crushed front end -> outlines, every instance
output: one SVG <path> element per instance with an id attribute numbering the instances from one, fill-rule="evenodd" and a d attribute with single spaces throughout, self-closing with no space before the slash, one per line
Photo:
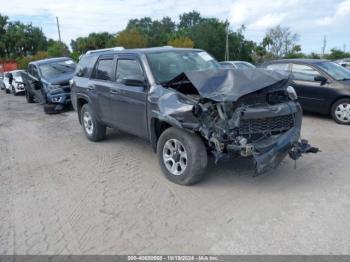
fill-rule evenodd
<path id="1" fill-rule="evenodd" d="M 310 146 L 307 141 L 300 139 L 300 134 L 302 119 L 302 109 L 297 100 L 297 96 L 293 88 L 289 86 L 290 82 L 289 76 L 260 69 L 250 70 L 223 70 L 207 72 L 189 72 L 173 80 L 170 87 L 197 99 L 192 111 L 198 122 L 196 131 L 206 140 L 209 151 L 213 153 L 216 161 L 225 156 L 234 156 L 253 157 L 257 174 L 259 174 L 278 166 L 283 159 L 289 154 L 292 159 L 296 160 L 304 153 L 314 153 L 319 150 Z M 199 91 L 196 95 L 194 90 Z"/>

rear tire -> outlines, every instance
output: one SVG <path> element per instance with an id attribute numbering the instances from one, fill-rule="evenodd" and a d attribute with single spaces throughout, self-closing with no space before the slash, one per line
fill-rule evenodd
<path id="1" fill-rule="evenodd" d="M 346 125 L 350 125 L 350 99 L 346 98 L 347 99 L 341 99 L 335 102 L 332 107 L 331 110 L 331 115 L 333 119 L 336 123 Z"/>
<path id="2" fill-rule="evenodd" d="M 81 115 L 81 123 L 83 127 L 86 137 L 91 141 L 95 142 L 103 140 L 106 136 L 106 126 L 98 122 L 92 109 L 88 103 L 86 104 L 82 105 L 80 117 Z"/>
<path id="3" fill-rule="evenodd" d="M 10 90 L 8 89 L 6 89 L 6 94 L 10 94 Z"/>
<path id="4" fill-rule="evenodd" d="M 181 185 L 192 185 L 200 181 L 202 178 L 207 165 L 207 150 L 201 138 L 197 135 L 178 128 L 171 127 L 165 130 L 161 135 L 158 141 L 157 148 L 157 152 L 161 168 L 166 178 L 175 183 Z"/>
<path id="5" fill-rule="evenodd" d="M 25 94 L 27 103 L 34 103 L 34 98 L 32 94 L 30 94 L 30 92 L 26 90 L 25 89 Z"/>

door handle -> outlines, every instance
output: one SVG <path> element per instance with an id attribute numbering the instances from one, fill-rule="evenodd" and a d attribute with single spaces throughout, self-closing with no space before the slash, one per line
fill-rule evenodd
<path id="1" fill-rule="evenodd" d="M 119 90 L 113 89 L 109 91 L 111 92 L 109 93 L 114 94 L 119 94 L 120 93 Z"/>
<path id="2" fill-rule="evenodd" d="M 90 85 L 86 88 L 90 91 L 91 91 L 95 90 L 95 86 L 94 85 Z"/>

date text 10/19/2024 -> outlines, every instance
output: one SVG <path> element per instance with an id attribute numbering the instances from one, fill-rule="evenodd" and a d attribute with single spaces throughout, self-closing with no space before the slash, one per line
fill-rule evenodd
<path id="1" fill-rule="evenodd" d="M 158 255 L 154 256 L 148 255 L 144 255 L 146 256 L 128 256 L 128 261 L 219 261 L 218 257 L 214 256 L 210 256 L 204 255 L 193 256 L 169 255 Z"/>

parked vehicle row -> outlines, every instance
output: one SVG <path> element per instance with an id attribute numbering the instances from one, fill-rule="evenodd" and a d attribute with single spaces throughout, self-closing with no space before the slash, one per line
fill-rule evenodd
<path id="1" fill-rule="evenodd" d="M 350 71 L 335 63 L 327 60 L 313 59 L 292 59 L 290 60 L 284 60 L 272 61 L 264 63 L 262 67 L 270 70 L 285 71 L 292 74 L 293 78 L 292 85 L 298 94 L 299 100 L 304 110 L 329 115 L 339 124 L 350 124 Z"/>
<path id="2" fill-rule="evenodd" d="M 222 61 L 220 63 L 222 67 L 222 68 L 233 69 L 247 69 L 256 68 L 256 66 L 248 62 L 244 61 Z"/>
<path id="3" fill-rule="evenodd" d="M 1 90 L 5 90 L 6 93 L 11 93 L 16 96 L 17 95 L 24 92 L 24 85 L 22 77 L 22 74 L 23 70 L 13 70 L 15 71 L 6 72 L 5 75 L 4 73 L 0 79 L 0 84 Z"/>
<path id="4" fill-rule="evenodd" d="M 64 57 L 60 58 L 53 58 L 36 61 L 29 63 L 27 70 L 17 70 L 4 73 L 0 81 L 1 88 L 7 92 L 16 95 L 24 92 L 27 103 L 32 103 L 37 102 L 43 104 L 44 110 L 47 113 L 58 113 L 71 106 L 70 94 L 71 94 L 69 81 L 72 79 L 76 66 L 75 62 L 71 58 Z"/>
<path id="5" fill-rule="evenodd" d="M 350 58 L 345 58 L 341 59 L 334 61 L 336 63 L 340 65 L 349 70 L 350 70 Z"/>
<path id="6" fill-rule="evenodd" d="M 25 80 L 25 95 L 28 103 L 32 103 L 35 101 L 42 103 L 44 106 L 44 111 L 47 113 L 57 113 L 70 106 L 71 102 L 70 94 L 71 96 L 70 84 L 69 82 L 73 77 L 76 66 L 75 62 L 72 59 L 63 57 L 64 58 L 54 58 L 37 61 L 29 63 Z"/>
<path id="7" fill-rule="evenodd" d="M 350 124 L 350 71 L 335 63 L 327 60 L 296 59 L 269 61 L 257 67 L 244 61 L 217 62 L 214 58 L 203 50 L 162 47 L 161 48 L 131 49 L 116 48 L 90 51 L 81 57 L 77 66 L 70 58 L 58 58 L 41 60 L 30 63 L 26 72 L 19 72 L 23 80 L 14 77 L 16 83 L 23 82 L 27 103 L 38 102 L 44 104 L 45 113 L 56 113 L 72 104 L 77 113 L 79 121 L 87 138 L 95 142 L 105 139 L 107 128 L 116 128 L 148 140 L 157 154 L 162 171 L 169 180 L 182 185 L 189 185 L 200 181 L 207 165 L 208 154 L 213 156 L 216 163 L 223 158 L 232 158 L 236 156 L 252 158 L 257 173 L 261 173 L 277 166 L 288 155 L 295 160 L 305 153 L 315 153 L 319 150 L 309 145 L 307 141 L 300 139 L 302 110 L 331 115 L 338 124 Z M 2 80 L 4 88 L 10 75 L 5 74 Z M 11 86 L 15 91 L 20 91 Z"/>

